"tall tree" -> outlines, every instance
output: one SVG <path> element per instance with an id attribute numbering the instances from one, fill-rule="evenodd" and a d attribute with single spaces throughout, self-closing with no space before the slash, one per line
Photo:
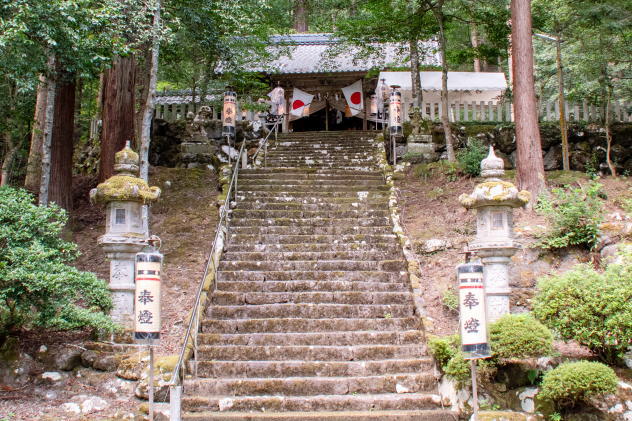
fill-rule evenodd
<path id="1" fill-rule="evenodd" d="M 516 162 L 518 187 L 530 191 L 534 199 L 546 189 L 541 143 L 538 120 L 538 112 L 536 102 L 533 70 L 534 66 L 532 39 L 531 6 L 531 0 L 512 0 L 511 5 L 512 27 L 512 59 L 514 83 L 514 103 L 517 156 Z"/>
<path id="2" fill-rule="evenodd" d="M 126 141 L 135 141 L 135 74 L 136 64 L 133 56 L 126 57 L 116 57 L 110 69 L 106 70 L 103 77 L 101 110 L 103 123 L 102 129 L 100 159 L 99 168 L 99 181 L 102 182 L 113 175 L 114 161 L 114 154 L 124 147 Z"/>
<path id="3" fill-rule="evenodd" d="M 68 184 L 72 177 L 72 166 L 73 150 L 76 83 L 76 77 L 73 73 L 60 72 L 59 79 L 55 86 L 57 90 L 54 99 L 54 111 L 51 148 L 51 160 L 50 177 L 48 193 L 48 201 L 53 202 L 67 210 L 72 210 L 72 190 Z"/>
<path id="4" fill-rule="evenodd" d="M 300 33 L 308 32 L 309 28 L 308 21 L 308 0 L 294 0 L 293 14 L 293 18 L 294 22 L 293 27 L 294 30 Z"/>
<path id="5" fill-rule="evenodd" d="M 41 158 L 46 118 L 47 85 L 45 76 L 40 76 L 40 80 L 37 89 L 36 103 L 31 136 L 31 143 L 27 165 L 27 169 L 25 181 L 25 188 L 33 192 L 38 192 L 41 178 Z"/>

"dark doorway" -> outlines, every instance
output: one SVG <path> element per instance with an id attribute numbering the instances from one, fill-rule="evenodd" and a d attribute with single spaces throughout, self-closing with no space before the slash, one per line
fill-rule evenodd
<path id="1" fill-rule="evenodd" d="M 363 122 L 362 118 L 352 117 L 344 117 L 344 113 L 334 109 L 330 109 L 327 113 L 325 108 L 321 110 L 291 122 L 291 128 L 294 132 L 317 131 L 323 131 L 327 129 L 330 131 L 357 130 L 362 130 Z M 326 122 L 326 118 L 328 118 L 328 122 Z"/>

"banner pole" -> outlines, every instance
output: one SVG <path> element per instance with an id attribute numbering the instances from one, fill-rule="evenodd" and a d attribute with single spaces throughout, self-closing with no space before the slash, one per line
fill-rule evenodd
<path id="1" fill-rule="evenodd" d="M 477 379 L 477 363 L 475 359 L 470 360 L 471 368 L 472 385 L 473 397 L 473 402 L 472 406 L 473 410 L 473 416 L 472 421 L 478 421 L 479 404 L 478 403 Z"/>

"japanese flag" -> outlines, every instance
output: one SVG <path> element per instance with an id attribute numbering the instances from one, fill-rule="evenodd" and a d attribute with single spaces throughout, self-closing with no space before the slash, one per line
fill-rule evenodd
<path id="1" fill-rule="evenodd" d="M 362 81 L 358 79 L 358 81 L 342 89 L 346 100 L 351 112 L 352 117 L 356 115 L 364 109 L 364 101 L 362 91 Z"/>
<path id="2" fill-rule="evenodd" d="M 299 117 L 303 117 L 304 108 L 310 105 L 314 96 L 314 95 L 309 94 L 297 88 L 294 88 L 293 95 L 291 103 L 291 109 L 290 111 L 292 115 Z"/>

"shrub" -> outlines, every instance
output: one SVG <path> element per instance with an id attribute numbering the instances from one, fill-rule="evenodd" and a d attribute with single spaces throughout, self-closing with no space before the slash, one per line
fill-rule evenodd
<path id="1" fill-rule="evenodd" d="M 450 359 L 458 352 L 459 340 L 459 335 L 450 335 L 452 336 L 432 337 L 428 340 L 428 346 L 431 353 L 441 367 L 446 366 Z"/>
<path id="2" fill-rule="evenodd" d="M 449 288 L 443 291 L 441 300 L 443 305 L 451 311 L 458 313 L 459 305 L 459 298 L 457 292 L 453 288 Z"/>
<path id="3" fill-rule="evenodd" d="M 628 250 L 619 254 L 617 261 L 607 265 L 602 274 L 589 265 L 579 265 L 567 272 L 542 279 L 538 284 L 539 291 L 534 300 L 533 315 L 547 326 L 560 334 L 563 339 L 574 340 L 586 346 L 602 360 L 607 363 L 615 363 L 626 351 L 627 347 L 632 344 L 632 252 Z"/>
<path id="4" fill-rule="evenodd" d="M 540 235 L 540 239 L 535 245 L 547 249 L 558 249 L 573 246 L 584 246 L 590 248 L 594 247 L 598 241 L 599 231 L 599 226 L 603 219 L 603 205 L 600 196 L 601 184 L 591 182 L 584 188 L 558 188 L 552 189 L 550 197 L 542 196 L 536 206 L 536 211 L 545 216 L 549 224 L 547 231 Z"/>
<path id="5" fill-rule="evenodd" d="M 564 363 L 545 374 L 543 380 L 538 396 L 544 399 L 552 401 L 559 407 L 571 407 L 578 403 L 587 401 L 589 398 L 605 394 L 615 393 L 618 381 L 616 374 L 611 368 L 601 363 L 583 361 L 579 362 Z"/>
<path id="6" fill-rule="evenodd" d="M 473 138 L 468 140 L 468 144 L 466 148 L 462 149 L 457 152 L 457 159 L 464 173 L 465 173 L 473 177 L 479 176 L 481 171 L 480 165 L 482 160 L 487 156 L 488 148 L 478 139 Z"/>
<path id="7" fill-rule="evenodd" d="M 79 255 L 76 245 L 63 240 L 60 235 L 67 221 L 66 212 L 54 205 L 47 207 L 33 205 L 33 197 L 24 191 L 2 186 L 0 190 L 0 303 L 0 333 L 6 333 L 24 326 L 34 326 L 46 328 L 71 329 L 88 326 L 112 331 L 115 326 L 105 313 L 111 306 L 111 298 L 106 284 L 91 273 L 80 271 L 68 264 Z"/>
<path id="8" fill-rule="evenodd" d="M 537 357 L 550 354 L 552 350 L 552 342 L 553 338 L 549 329 L 528 314 L 509 314 L 503 316 L 498 320 L 490 325 L 490 341 L 492 351 L 495 357 L 507 359 Z"/>

